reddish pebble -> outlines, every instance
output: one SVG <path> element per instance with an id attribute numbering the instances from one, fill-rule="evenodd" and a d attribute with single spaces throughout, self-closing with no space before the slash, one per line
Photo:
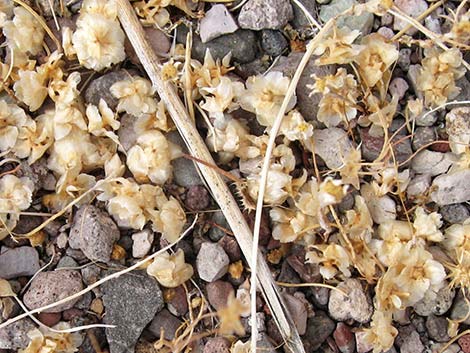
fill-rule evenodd
<path id="1" fill-rule="evenodd" d="M 231 284 L 225 281 L 217 280 L 217 281 L 209 283 L 206 287 L 208 300 L 212 307 L 216 310 L 218 310 L 223 307 L 227 305 L 227 301 L 230 294 L 235 295 L 234 290 Z"/>
<path id="2" fill-rule="evenodd" d="M 183 286 L 179 286 L 173 289 L 172 288 L 173 293 L 171 297 L 167 302 L 169 311 L 174 315 L 177 316 L 181 316 L 185 315 L 188 311 L 188 304 L 187 299 L 186 292 Z"/>
<path id="3" fill-rule="evenodd" d="M 38 319 L 44 324 L 49 327 L 53 326 L 59 322 L 61 318 L 61 313 L 48 313 L 42 312 L 38 314 Z"/>
<path id="4" fill-rule="evenodd" d="M 339 350 L 343 353 L 353 353 L 355 350 L 355 341 L 354 336 L 351 331 L 349 327 L 343 323 L 339 322 L 333 334 L 336 344 Z"/>
<path id="5" fill-rule="evenodd" d="M 195 186 L 190 186 L 186 194 L 186 198 L 185 203 L 186 207 L 194 211 L 204 210 L 209 206 L 210 200 L 209 194 L 207 190 L 204 186 L 198 185 L 193 185 Z"/>
<path id="6" fill-rule="evenodd" d="M 227 235 L 225 235 L 218 241 L 219 245 L 223 248 L 227 255 L 228 255 L 231 262 L 235 262 L 241 259 L 241 250 L 236 240 L 233 236 Z"/>
<path id="7" fill-rule="evenodd" d="M 444 142 L 433 143 L 429 148 L 433 151 L 440 152 L 444 153 L 450 151 L 450 147 L 448 143 Z"/>
<path id="8" fill-rule="evenodd" d="M 69 321 L 77 317 L 79 317 L 83 315 L 83 314 L 82 310 L 76 308 L 73 308 L 63 311 L 62 315 L 64 320 L 67 321 Z"/>
<path id="9" fill-rule="evenodd" d="M 203 353 L 230 353 L 230 342 L 226 339 L 222 337 L 216 337 L 214 338 L 209 338 L 206 343 L 203 350 Z"/>
<path id="10" fill-rule="evenodd" d="M 460 346 L 463 353 L 470 353 L 470 334 L 467 334 L 458 339 L 458 343 Z"/>

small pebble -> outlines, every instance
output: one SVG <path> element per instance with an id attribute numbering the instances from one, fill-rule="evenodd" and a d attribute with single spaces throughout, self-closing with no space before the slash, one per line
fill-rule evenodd
<path id="1" fill-rule="evenodd" d="M 156 315 L 147 329 L 157 338 L 161 338 L 161 331 L 163 328 L 164 337 L 166 340 L 170 340 L 174 339 L 177 329 L 181 326 L 182 322 L 180 319 L 170 313 L 167 309 L 163 309 L 158 313 Z"/>
<path id="2" fill-rule="evenodd" d="M 203 352 L 201 353 L 230 353 L 230 348 L 231 344 L 230 343 L 226 338 L 222 337 L 215 337 L 213 338 L 209 338 L 204 346 Z"/>
<path id="3" fill-rule="evenodd" d="M 210 201 L 210 197 L 208 191 L 204 186 L 200 185 L 193 185 L 195 186 L 190 186 L 186 194 L 185 204 L 187 208 L 193 211 L 200 211 L 206 209 L 209 205 Z"/>
<path id="4" fill-rule="evenodd" d="M 437 133 L 433 127 L 417 127 L 413 135 L 412 146 L 414 151 L 416 151 L 422 147 L 428 145 L 434 141 L 435 141 L 437 137 Z"/>
<path id="5" fill-rule="evenodd" d="M 256 30 L 269 29 L 279 29 L 285 26 L 293 17 L 293 11 L 291 3 L 287 0 L 272 0 L 268 1 L 258 0 L 248 0 L 243 6 L 240 11 L 238 19 L 238 22 L 241 28 Z"/>
<path id="6" fill-rule="evenodd" d="M 261 44 L 262 48 L 267 55 L 273 56 L 277 56 L 281 55 L 288 46 L 287 40 L 281 32 L 276 30 L 268 30 L 270 29 L 261 31 Z"/>
<path id="7" fill-rule="evenodd" d="M 337 324 L 337 325 L 335 330 L 333 334 L 334 339 L 337 346 L 341 353 L 354 353 L 356 345 L 354 335 L 351 330 L 349 326 L 341 322 Z"/>
<path id="8" fill-rule="evenodd" d="M 50 313 L 42 312 L 38 314 L 38 317 L 39 321 L 40 321 L 47 326 L 51 327 L 58 323 L 61 319 L 61 315 L 62 316 L 60 312 L 56 313 Z"/>
<path id="9" fill-rule="evenodd" d="M 465 204 L 461 203 L 457 204 L 446 205 L 442 206 L 439 211 L 442 217 L 442 219 L 451 224 L 459 223 L 463 223 L 466 219 L 470 217 L 470 213 L 468 209 Z"/>
<path id="10" fill-rule="evenodd" d="M 38 251 L 32 247 L 26 246 L 22 246 L 12 249 L 2 247 L 2 251 L 0 257 L 0 278 L 6 279 L 10 279 L 22 276 L 33 276 L 40 268 Z"/>
<path id="11" fill-rule="evenodd" d="M 429 337 L 434 340 L 438 342 L 447 342 L 450 338 L 447 332 L 448 322 L 446 318 L 441 316 L 437 316 L 430 314 L 426 319 L 426 326 Z"/>
<path id="12" fill-rule="evenodd" d="M 199 277 L 203 280 L 207 282 L 212 282 L 224 276 L 228 270 L 229 260 L 228 256 L 220 245 L 215 243 L 204 242 L 201 246 L 200 250 L 197 257 L 196 264 Z"/>
<path id="13" fill-rule="evenodd" d="M 329 313 L 332 318 L 339 321 L 345 321 L 349 319 L 352 319 L 360 323 L 367 323 L 372 316 L 373 310 L 370 297 L 363 288 L 359 280 L 355 279 L 347 279 L 347 280 L 337 285 L 337 288 L 347 293 L 348 297 L 337 291 L 331 291 L 328 306 Z"/>
<path id="14" fill-rule="evenodd" d="M 237 24 L 230 13 L 227 9 L 224 4 L 215 4 L 210 10 L 206 12 L 204 17 L 200 20 L 200 36 L 203 43 L 207 42 L 222 35 L 235 32 L 238 28 Z"/>
<path id="15" fill-rule="evenodd" d="M 154 239 L 154 234 L 151 230 L 145 229 L 143 231 L 135 233 L 132 236 L 133 243 L 132 248 L 132 256 L 135 258 L 140 258 L 146 256 L 150 250 L 152 246 Z"/>
<path id="16" fill-rule="evenodd" d="M 235 294 L 233 287 L 230 283 L 225 281 L 218 280 L 207 284 L 206 288 L 207 294 L 207 298 L 212 307 L 216 310 L 218 310 L 226 306 L 228 298 L 231 294 Z"/>

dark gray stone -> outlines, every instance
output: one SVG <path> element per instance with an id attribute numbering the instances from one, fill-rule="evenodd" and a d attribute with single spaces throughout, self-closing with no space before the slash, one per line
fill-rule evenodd
<path id="1" fill-rule="evenodd" d="M 430 338 L 438 342 L 447 342 L 450 338 L 448 334 L 447 335 L 448 322 L 446 318 L 441 316 L 429 315 L 426 320 L 426 327 Z"/>
<path id="2" fill-rule="evenodd" d="M 230 52 L 232 53 L 231 60 L 236 63 L 247 63 L 252 61 L 255 59 L 259 49 L 259 44 L 255 34 L 253 31 L 240 29 L 233 33 L 221 36 L 205 43 L 202 42 L 199 36 L 193 34 L 192 57 L 203 63 L 206 51 L 208 49 L 209 49 L 213 58 L 216 59 L 221 59 Z M 186 39 L 187 29 L 182 27 L 177 34 L 177 41 L 180 43 L 185 43 Z"/>
<path id="3" fill-rule="evenodd" d="M 69 244 L 72 249 L 80 249 L 90 260 L 94 261 L 109 262 L 114 244 L 120 237 L 120 233 L 117 226 L 108 214 L 108 213 L 92 205 L 85 205 L 80 207 L 75 215 L 69 237 Z"/>
<path id="4" fill-rule="evenodd" d="M 396 339 L 395 342 L 400 349 L 400 353 L 422 353 L 425 348 L 423 344 L 420 339 L 420 335 L 412 325 L 408 325 L 399 328 L 399 334 Z"/>
<path id="5" fill-rule="evenodd" d="M 449 205 L 445 205 L 440 208 L 439 212 L 444 220 L 452 224 L 459 223 L 463 223 L 466 219 L 470 217 L 470 213 L 467 207 L 463 204 L 451 204 Z"/>
<path id="6" fill-rule="evenodd" d="M 453 306 L 450 313 L 450 318 L 453 320 L 460 320 L 466 317 L 466 320 L 462 322 L 467 325 L 470 325 L 470 315 L 468 315 L 470 308 L 470 307 L 465 300 L 465 299 L 461 291 L 458 291 L 458 292 L 454 300 Z"/>
<path id="7" fill-rule="evenodd" d="M 415 130 L 413 137 L 412 146 L 414 151 L 415 151 L 428 144 L 434 141 L 436 141 L 437 137 L 437 133 L 433 127 L 417 127 Z"/>
<path id="8" fill-rule="evenodd" d="M 212 222 L 230 231 L 230 227 L 225 217 L 221 211 L 217 211 L 219 212 L 214 212 L 212 218 Z M 209 237 L 212 241 L 216 242 L 226 235 L 226 233 L 220 228 L 216 226 L 212 226 L 210 230 L 209 231 Z"/>
<path id="9" fill-rule="evenodd" d="M 110 91 L 110 87 L 116 82 L 128 79 L 132 76 L 130 73 L 124 70 L 118 71 L 112 71 L 92 81 L 91 82 L 85 91 L 84 96 L 86 104 L 92 104 L 98 106 L 100 99 L 105 100 L 108 105 L 112 110 L 116 109 L 118 103 L 118 99 L 113 96 Z"/>
<path id="10" fill-rule="evenodd" d="M 301 75 L 296 89 L 297 103 L 297 108 L 306 120 L 311 121 L 315 121 L 319 107 L 319 103 L 322 97 L 322 94 L 316 94 L 309 96 L 311 90 L 307 86 L 313 84 L 312 75 L 314 74 L 320 77 L 335 73 L 334 72 L 334 67 L 328 65 L 322 66 L 318 66 L 314 64 L 316 58 L 312 57 L 307 64 Z M 281 60 L 271 70 L 281 72 L 286 76 L 292 78 L 302 58 L 304 53 L 298 52 L 293 52 L 286 57 L 281 57 Z"/>
<path id="11" fill-rule="evenodd" d="M 328 316 L 325 312 L 321 311 L 316 311 L 315 316 L 308 319 L 307 324 L 307 329 L 306 333 L 303 338 L 304 345 L 307 352 L 312 352 L 319 348 L 324 341 L 332 334 L 335 328 L 335 323 Z"/>
<path id="12" fill-rule="evenodd" d="M 162 293 L 155 279 L 152 278 L 141 272 L 131 272 L 133 273 L 123 275 L 107 282 L 103 285 L 103 299 L 105 310 L 104 322 L 111 325 L 115 325 L 115 328 L 106 328 L 106 335 L 110 349 L 110 353 L 133 353 L 135 345 L 143 330 L 147 325 L 155 316 L 155 314 L 163 308 L 164 304 Z"/>
<path id="13" fill-rule="evenodd" d="M 261 33 L 261 46 L 265 53 L 271 56 L 276 56 L 281 55 L 288 46 L 287 40 L 281 32 L 276 30 L 263 30 Z"/>
<path id="14" fill-rule="evenodd" d="M 0 257 L 0 278 L 6 279 L 10 279 L 22 276 L 32 276 L 40 269 L 38 252 L 33 247 L 23 246 L 18 248 L 2 250 Z"/>

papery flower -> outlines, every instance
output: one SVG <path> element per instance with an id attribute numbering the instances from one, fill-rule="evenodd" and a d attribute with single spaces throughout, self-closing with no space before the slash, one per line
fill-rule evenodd
<path id="1" fill-rule="evenodd" d="M 346 28 L 339 28 L 334 26 L 332 30 L 327 37 L 322 40 L 315 48 L 313 54 L 316 55 L 322 55 L 314 62 L 318 65 L 343 64 L 351 63 L 364 47 L 364 46 L 352 44 L 361 33 L 357 30 L 350 30 Z"/>
<path id="2" fill-rule="evenodd" d="M 154 231 L 162 233 L 162 235 L 167 241 L 172 242 L 176 240 L 180 235 L 186 221 L 185 214 L 180 204 L 173 197 L 167 198 L 160 187 L 148 184 L 139 185 L 131 179 L 117 178 L 103 184 L 99 189 L 102 193 L 98 195 L 98 199 L 106 202 L 108 212 L 115 220 L 120 227 L 138 229 L 142 229 L 149 220 Z"/>
<path id="3" fill-rule="evenodd" d="M 32 55 L 38 54 L 42 49 L 42 45 L 44 37 L 44 29 L 31 13 L 21 6 L 18 6 L 13 9 L 14 15 L 13 20 L 6 21 L 3 25 L 3 33 L 7 39 L 8 44 L 11 48 L 23 53 L 28 53 Z"/>
<path id="4" fill-rule="evenodd" d="M 267 181 L 264 198 L 264 202 L 268 204 L 277 205 L 282 204 L 289 197 L 292 186 L 292 176 L 283 171 L 281 164 L 272 164 L 267 174 Z M 249 194 L 252 199 L 256 200 L 258 195 L 260 179 L 260 175 L 258 173 L 254 174 L 247 175 L 247 185 Z"/>
<path id="5" fill-rule="evenodd" d="M 396 113 L 398 105 L 398 97 L 394 96 L 391 101 L 382 101 L 374 95 L 369 95 L 366 99 L 367 109 L 369 113 L 362 116 L 358 119 L 358 123 L 362 126 L 368 126 L 372 124 L 369 130 L 369 134 L 373 136 L 384 136 L 384 130 L 388 129 Z"/>
<path id="6" fill-rule="evenodd" d="M 205 110 L 209 112 L 209 116 L 216 119 L 223 119 L 224 113 L 228 113 L 238 108 L 239 104 L 235 100 L 235 98 L 241 95 L 244 90 L 244 86 L 242 82 L 233 81 L 227 77 L 221 77 L 219 82 L 216 86 L 210 87 L 202 87 L 200 91 L 204 98 L 204 102 L 201 103 L 201 107 Z"/>
<path id="7" fill-rule="evenodd" d="M 220 321 L 220 325 L 219 330 L 221 334 L 226 335 L 230 335 L 234 334 L 239 335 L 244 335 L 245 331 L 244 327 L 240 320 L 241 313 L 242 313 L 246 310 L 245 306 L 239 300 L 235 298 L 233 293 L 230 293 L 227 301 L 227 305 L 220 308 L 217 312 Z"/>
<path id="8" fill-rule="evenodd" d="M 281 124 L 280 130 L 280 134 L 284 135 L 288 140 L 293 141 L 305 141 L 313 136 L 313 128 L 312 124 L 306 122 L 301 114 L 296 110 L 291 110 L 284 118 Z"/>
<path id="9" fill-rule="evenodd" d="M 424 50 L 425 57 L 422 61 L 420 70 L 418 74 L 416 84 L 419 91 L 423 92 L 426 107 L 432 107 L 441 105 L 447 102 L 447 100 L 455 98 L 460 93 L 460 88 L 456 86 L 455 81 L 460 78 L 465 74 L 465 70 L 462 65 L 462 54 L 458 48 L 451 48 L 450 50 L 442 52 L 434 48 Z"/>
<path id="10" fill-rule="evenodd" d="M 336 276 L 339 272 L 346 277 L 350 277 L 351 273 L 349 269 L 351 262 L 349 254 L 342 246 L 332 243 L 327 245 L 326 244 L 311 246 L 306 255 L 306 263 L 318 264 L 320 268 L 320 273 L 324 279 L 331 279 Z"/>
<path id="11" fill-rule="evenodd" d="M 124 60 L 125 58 L 124 44 L 125 36 L 116 17 L 111 19 L 98 12 L 89 11 L 82 12 L 77 21 L 77 28 L 72 37 L 72 43 L 79 61 L 85 67 L 96 71 L 100 71 Z M 109 11 L 103 8 L 103 11 L 109 15 Z M 85 6 L 90 5 L 90 1 L 83 4 Z"/>
<path id="12" fill-rule="evenodd" d="M 117 17 L 117 5 L 115 0 L 84 0 L 82 3 L 80 13 L 83 14 L 96 14 L 104 17 L 110 20 L 115 20 Z"/>
<path id="13" fill-rule="evenodd" d="M 66 184 L 60 191 L 56 193 L 43 196 L 42 203 L 48 208 L 57 212 L 63 209 L 71 202 L 82 195 L 93 187 L 96 183 L 96 177 L 86 174 L 79 174 L 75 179 L 71 180 L 69 179 Z M 87 196 L 83 197 L 80 201 L 76 203 L 78 206 L 86 204 L 92 201 L 95 196 L 91 193 Z"/>
<path id="14" fill-rule="evenodd" d="M 23 109 L 15 104 L 7 104 L 4 100 L 0 100 L 0 151 L 3 152 L 15 146 L 17 140 L 21 129 L 23 128 L 32 121 L 26 114 Z"/>
<path id="15" fill-rule="evenodd" d="M 322 97 L 319 104 L 319 110 L 317 115 L 317 119 L 322 122 L 328 127 L 333 127 L 338 125 L 342 122 L 348 122 L 355 118 L 357 113 L 357 100 L 360 95 L 356 80 L 353 75 L 347 73 L 344 68 L 339 68 L 335 74 L 321 77 L 315 75 L 311 76 L 317 81 L 312 85 L 307 85 L 308 88 L 312 90 L 311 94 L 321 93 Z"/>
<path id="16" fill-rule="evenodd" d="M 244 343 L 240 340 L 237 340 L 233 345 L 230 350 L 230 353 L 250 353 L 251 349 L 251 344 L 250 340 L 249 340 Z"/>
<path id="17" fill-rule="evenodd" d="M 118 142 L 118 138 L 114 131 L 120 128 L 120 124 L 118 120 L 117 121 L 117 116 L 108 106 L 106 102 L 102 99 L 100 99 L 98 107 L 91 104 L 87 106 L 86 111 L 86 115 L 88 119 L 88 131 L 95 136 L 105 136 L 111 138 L 113 141 Z"/>
<path id="18" fill-rule="evenodd" d="M 246 91 L 241 94 L 239 99 L 240 106 L 244 109 L 251 112 L 256 113 L 258 121 L 262 126 L 272 126 L 273 123 L 279 111 L 285 96 L 287 92 L 290 81 L 288 77 L 283 76 L 281 72 L 272 71 L 264 76 L 259 75 L 249 77 L 246 82 Z M 287 112 L 295 107 L 296 97 L 292 95 L 286 110 Z"/>
<path id="19" fill-rule="evenodd" d="M 157 184 L 163 184 L 170 178 L 172 170 L 171 164 L 171 160 L 178 158 L 181 154 L 181 150 L 178 146 L 167 140 L 163 134 L 157 130 L 146 132 L 138 137 L 135 145 L 129 149 L 127 159 L 127 164 L 137 181 L 144 182 L 151 181 Z"/>
<path id="20" fill-rule="evenodd" d="M 18 137 L 15 145 L 13 151 L 18 158 L 28 158 L 28 163 L 32 164 L 44 155 L 47 150 L 51 147 L 54 141 L 53 130 L 53 111 L 49 111 L 33 119 L 19 131 Z"/>
<path id="21" fill-rule="evenodd" d="M 20 79 L 14 83 L 13 88 L 17 97 L 29 107 L 30 111 L 35 111 L 40 108 L 42 104 L 47 96 L 46 79 L 47 78 L 35 71 L 26 71 L 20 70 L 18 74 Z"/>
<path id="22" fill-rule="evenodd" d="M 377 232 L 378 235 L 381 240 L 373 239 L 371 246 L 375 251 L 378 259 L 386 266 L 391 266 L 399 260 L 401 254 L 405 249 L 407 242 L 413 238 L 413 227 L 407 222 L 390 220 L 379 225 Z"/>
<path id="23" fill-rule="evenodd" d="M 236 156 L 245 159 L 250 158 L 244 154 L 242 148 L 251 145 L 248 139 L 249 130 L 241 121 L 234 119 L 229 119 L 224 123 L 213 129 L 209 129 L 206 139 L 206 143 L 211 151 L 218 153 L 221 162 L 226 163 L 232 160 Z"/>
<path id="24" fill-rule="evenodd" d="M 422 207 L 418 207 L 415 211 L 415 218 L 413 224 L 416 236 L 420 237 L 428 241 L 437 242 L 443 241 L 444 237 L 442 233 L 439 229 L 442 225 L 441 215 L 437 212 L 433 212 L 429 214 L 426 213 Z"/>
<path id="25" fill-rule="evenodd" d="M 227 73 L 233 69 L 230 65 L 231 54 L 227 54 L 221 61 L 220 59 L 214 60 L 209 49 L 207 49 L 205 53 L 204 62 L 203 64 L 196 60 L 191 60 L 192 71 L 192 75 L 195 86 L 201 89 L 204 88 L 217 86 L 220 82 L 222 77 L 224 77 Z"/>
<path id="26" fill-rule="evenodd" d="M 156 278 L 161 285 L 168 288 L 174 288 L 179 286 L 191 278 L 194 273 L 193 267 L 189 264 L 185 263 L 184 252 L 179 248 L 175 254 L 170 254 L 165 252 L 157 256 L 147 268 L 147 273 Z"/>
<path id="27" fill-rule="evenodd" d="M 400 269 L 394 281 L 401 290 L 408 293 L 404 306 L 410 306 L 416 303 L 423 298 L 426 291 L 431 290 L 436 292 L 443 286 L 446 275 L 444 268 L 440 263 L 433 259 L 432 255 L 421 246 L 411 247 L 411 250 L 408 246 L 409 251 L 403 252 L 396 265 Z"/>
<path id="28" fill-rule="evenodd" d="M 443 242 L 444 247 L 449 251 L 452 252 L 457 249 L 461 248 L 467 251 L 470 251 L 470 225 L 467 221 L 463 224 L 453 224 L 445 230 L 445 236 Z"/>
<path id="29" fill-rule="evenodd" d="M 18 353 L 71 353 L 76 352 L 83 341 L 82 335 L 77 332 L 70 333 L 62 332 L 55 332 L 41 326 L 39 329 L 34 329 L 26 333 L 31 340 L 27 348 L 18 350 Z M 66 330 L 72 328 L 67 322 L 60 322 L 52 327 L 54 330 Z"/>
<path id="30" fill-rule="evenodd" d="M 362 168 L 361 163 L 361 150 L 358 148 L 352 148 L 344 155 L 343 159 L 344 161 L 342 167 L 338 168 L 343 184 L 350 184 L 359 191 L 360 185 L 359 174 Z"/>
<path id="31" fill-rule="evenodd" d="M 177 7 L 186 13 L 189 17 L 195 17 L 195 15 L 185 1 L 173 0 L 147 0 L 143 1 L 138 1 L 132 3 L 137 14 L 141 19 L 144 24 L 153 26 L 155 25 L 159 28 L 163 27 L 170 22 L 170 15 L 168 11 L 165 7 L 172 5 Z"/>
<path id="32" fill-rule="evenodd" d="M 140 77 L 132 77 L 127 80 L 116 82 L 111 86 L 110 91 L 119 100 L 117 111 L 120 112 L 124 111 L 139 118 L 142 114 L 151 114 L 156 112 L 158 108 L 156 99 L 154 98 L 155 90 L 152 86 L 150 81 Z"/>
<path id="33" fill-rule="evenodd" d="M 444 35 L 449 38 L 457 41 L 463 44 L 470 44 L 470 10 L 454 20 L 452 27 L 450 32 Z"/>
<path id="34" fill-rule="evenodd" d="M 364 80 L 368 87 L 374 87 L 382 78 L 384 74 L 398 58 L 398 51 L 394 44 L 389 44 L 384 37 L 377 33 L 373 33 L 363 37 L 361 43 L 364 47 L 354 61 L 358 64 L 358 68 L 361 74 L 361 78 Z"/>
<path id="35" fill-rule="evenodd" d="M 392 313 L 379 310 L 376 310 L 373 315 L 370 327 L 363 330 L 365 333 L 364 339 L 373 349 L 373 353 L 378 353 L 387 351 L 394 346 L 393 345 L 395 338 L 398 334 L 398 330 L 392 325 Z"/>
<path id="36" fill-rule="evenodd" d="M 0 239 L 3 239 L 14 229 L 19 218 L 18 212 L 25 210 L 30 207 L 32 200 L 32 194 L 34 189 L 34 185 L 30 179 L 25 177 L 19 178 L 11 174 L 7 174 L 0 178 Z"/>
<path id="37" fill-rule="evenodd" d="M 470 109 L 467 107 L 456 107 L 458 108 L 453 108 L 450 112 L 446 114 L 446 122 L 445 127 L 448 135 L 449 145 L 452 152 L 456 154 L 463 154 L 467 153 L 468 145 L 470 142 L 470 124 L 468 120 L 468 114 L 470 113 Z"/>
<path id="38" fill-rule="evenodd" d="M 278 240 L 282 243 L 292 242 L 302 237 L 315 234 L 315 230 L 319 227 L 317 220 L 313 217 L 305 214 L 298 210 L 295 211 L 278 207 L 275 207 L 270 210 L 269 214 L 273 225 L 272 235 L 274 239 Z"/>
<path id="39" fill-rule="evenodd" d="M 157 129 L 166 132 L 170 131 L 172 127 L 171 122 L 169 118 L 163 101 L 160 101 L 157 105 L 157 109 L 155 112 L 148 114 L 143 114 L 136 119 L 134 126 L 134 130 L 138 136 L 148 131 Z"/>

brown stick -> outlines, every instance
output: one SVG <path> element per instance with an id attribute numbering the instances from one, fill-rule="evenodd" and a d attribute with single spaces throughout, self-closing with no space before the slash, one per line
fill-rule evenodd
<path id="1" fill-rule="evenodd" d="M 168 111 L 187 146 L 190 153 L 195 157 L 211 164 L 215 164 L 209 151 L 174 88 L 172 84 L 163 80 L 158 59 L 146 39 L 142 28 L 128 0 L 117 0 L 120 21 L 135 51 L 160 97 L 165 104 Z M 211 190 L 213 196 L 223 212 L 248 263 L 252 263 L 251 251 L 252 243 L 252 233 L 241 212 L 233 196 L 219 173 L 212 168 L 199 164 L 201 172 Z M 305 351 L 298 332 L 273 280 L 268 266 L 261 255 L 258 255 L 257 267 L 258 271 L 258 278 L 266 301 L 289 350 L 295 353 L 304 353 Z"/>

